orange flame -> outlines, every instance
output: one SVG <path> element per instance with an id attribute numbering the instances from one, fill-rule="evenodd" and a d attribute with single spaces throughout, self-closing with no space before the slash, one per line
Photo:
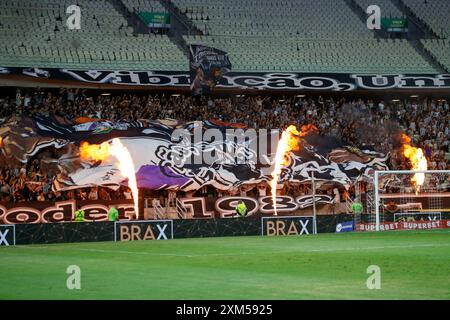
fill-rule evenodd
<path id="1" fill-rule="evenodd" d="M 80 156 L 82 159 L 89 160 L 96 160 L 94 161 L 104 160 L 110 156 L 109 147 L 109 146 L 108 142 L 104 142 L 100 145 L 96 144 L 90 144 L 87 142 L 82 142 L 80 146 Z"/>
<path id="2" fill-rule="evenodd" d="M 104 160 L 111 156 L 115 157 L 118 161 L 117 165 L 119 170 L 124 177 L 128 178 L 128 184 L 132 192 L 136 216 L 138 219 L 139 213 L 137 180 L 136 182 L 135 168 L 133 160 L 127 148 L 122 143 L 119 138 L 114 138 L 111 143 L 105 142 L 99 145 L 97 144 L 90 144 L 86 142 L 83 142 L 80 147 L 80 156 L 82 159 L 99 161 L 100 160 Z"/>
<path id="3" fill-rule="evenodd" d="M 402 133 L 403 152 L 404 156 L 410 161 L 412 167 L 411 169 L 415 171 L 426 171 L 428 167 L 427 164 L 427 160 L 421 148 L 417 148 L 410 145 L 411 139 L 406 135 Z M 420 187 L 423 185 L 425 178 L 425 173 L 416 173 L 412 179 L 411 177 L 411 181 L 415 187 L 416 191 L 416 195 L 420 191 Z"/>
<path id="4" fill-rule="evenodd" d="M 273 178 L 270 182 L 271 188 L 272 200 L 274 208 L 274 215 L 277 215 L 276 202 L 276 188 L 279 176 L 281 172 L 282 167 L 288 164 L 288 158 L 287 156 L 290 151 L 298 151 L 300 148 L 300 137 L 305 136 L 310 133 L 318 130 L 313 124 L 309 124 L 301 127 L 301 131 L 298 131 L 294 125 L 290 125 L 287 129 L 283 131 L 280 141 L 278 143 L 277 149 L 275 157 L 275 166 L 273 171 L 271 174 Z"/>

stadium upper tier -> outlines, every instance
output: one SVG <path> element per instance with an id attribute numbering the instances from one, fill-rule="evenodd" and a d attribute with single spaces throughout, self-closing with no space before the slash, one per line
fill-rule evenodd
<path id="1" fill-rule="evenodd" d="M 449 38 L 450 36 L 450 0 L 402 0 L 405 5 L 420 19 L 430 26 L 436 34 L 442 37 Z"/>
<path id="2" fill-rule="evenodd" d="M 4 66 L 93 68 L 91 67 L 135 69 L 139 68 L 165 70 L 183 70 L 187 68 L 186 57 L 166 35 L 140 34 L 133 37 L 133 28 L 128 25 L 126 18 L 118 12 L 110 1 L 104 0 L 91 1 L 87 0 L 77 0 L 82 12 L 81 30 L 68 30 L 66 20 L 69 16 L 66 12 L 66 8 L 75 2 L 71 0 L 14 0 L 14 1 L 0 1 L 0 37 L 1 41 L 0 50 L 0 64 Z"/>
<path id="3" fill-rule="evenodd" d="M 365 11 L 371 5 L 375 5 L 375 4 L 379 6 L 381 11 L 381 15 L 384 17 L 403 17 L 404 15 L 400 9 L 396 7 L 392 1 L 393 0 L 355 0 L 356 3 Z"/>
<path id="4" fill-rule="evenodd" d="M 122 0 L 123 4 L 127 7 L 128 10 L 132 12 L 134 11 L 139 12 L 143 11 L 152 12 L 167 12 L 167 11 L 161 3 L 157 0 Z"/>
<path id="5" fill-rule="evenodd" d="M 275 72 L 279 71 L 316 72 L 332 72 L 429 73 L 439 73 L 439 69 L 430 63 L 409 41 L 388 39 L 376 40 L 373 31 L 368 29 L 365 22 L 345 0 L 282 0 L 172 0 L 173 4 L 180 9 L 205 36 L 183 36 L 187 44 L 201 44 L 213 46 L 228 52 L 235 71 L 254 71 Z M 174 39 L 166 35 L 144 34 L 136 33 L 125 15 L 117 9 L 117 4 L 123 4 L 129 12 L 168 12 L 162 1 L 153 0 L 45 0 L 5 0 L 0 2 L 0 65 L 6 67 L 50 67 L 90 69 L 97 68 L 136 70 L 160 70 L 187 71 L 189 67 L 188 58 Z M 449 29 L 448 16 L 445 12 L 450 8 L 450 1 L 444 0 L 427 1 L 434 4 L 424 10 L 418 2 L 423 1 L 403 0 L 419 16 L 435 15 L 438 19 L 435 25 L 425 20 L 434 29 L 444 25 Z M 67 7 L 75 3 L 81 7 L 81 30 L 67 30 L 66 21 L 69 16 L 66 12 Z M 430 44 L 424 41 L 426 47 L 441 64 L 449 68 L 448 55 L 444 51 L 448 46 Z M 402 11 L 390 0 L 377 1 L 384 15 L 401 17 Z M 370 0 L 354 0 L 362 9 L 370 4 Z M 430 9 L 437 12 L 424 13 Z"/>
<path id="6" fill-rule="evenodd" d="M 224 0 L 172 0 L 176 5 L 192 19 L 198 28 L 208 34 L 228 36 L 232 35 L 249 36 L 297 36 L 301 38 L 322 39 L 366 39 L 371 37 L 372 33 L 344 1 L 316 0 L 304 0 L 276 1 L 270 0 Z"/>
<path id="7" fill-rule="evenodd" d="M 447 40 L 442 39 L 429 39 L 427 40 L 422 40 L 422 42 L 427 50 L 433 55 L 449 70 L 450 70 L 450 42 L 447 38 Z"/>
<path id="8" fill-rule="evenodd" d="M 270 71 L 274 70 L 287 71 L 322 72 L 366 72 L 433 73 L 437 71 L 425 61 L 406 40 L 304 40 L 297 38 L 259 38 L 212 36 L 191 36 L 186 38 L 188 43 L 200 43 L 229 51 L 234 70 L 245 71 Z"/>

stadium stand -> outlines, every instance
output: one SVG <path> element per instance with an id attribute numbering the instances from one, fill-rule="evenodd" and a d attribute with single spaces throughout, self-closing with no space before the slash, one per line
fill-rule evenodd
<path id="1" fill-rule="evenodd" d="M 15 98 L 1 97 L 0 114 L 2 121 L 12 116 L 43 116 L 56 115 L 63 116 L 70 120 L 82 116 L 116 121 L 145 119 L 150 120 L 169 118 L 183 121 L 219 119 L 223 121 L 245 123 L 248 127 L 261 128 L 284 128 L 291 124 L 300 125 L 306 123 L 314 124 L 323 134 L 332 135 L 350 145 L 361 145 L 372 146 L 375 150 L 391 154 L 391 161 L 395 169 L 407 169 L 406 161 L 398 147 L 392 144 L 392 135 L 399 131 L 407 133 L 412 138 L 415 145 L 422 147 L 429 162 L 429 169 L 450 169 L 450 163 L 450 108 L 447 100 L 415 99 L 399 102 L 364 100 L 334 100 L 330 97 L 318 98 L 300 98 L 292 97 L 281 100 L 271 97 L 203 98 L 198 105 L 193 98 L 188 96 L 142 95 L 116 95 L 104 96 L 100 94 L 88 95 L 83 90 L 62 89 L 57 95 L 38 89 L 32 91 L 18 91 Z M 104 188 L 84 189 L 65 192 L 53 192 L 50 188 L 56 173 L 47 171 L 41 163 L 41 157 L 45 158 L 45 153 L 26 164 L 17 164 L 10 162 L 1 166 L 0 173 L 0 196 L 4 201 L 86 199 L 91 192 L 95 192 L 100 199 L 122 199 L 129 195 L 126 187 L 116 192 Z"/>
<path id="2" fill-rule="evenodd" d="M 344 0 L 337 1 L 319 0 L 313 2 L 304 0 L 278 1 L 232 0 L 225 2 L 218 0 L 173 0 L 173 4 L 181 10 L 204 35 L 182 35 L 186 44 L 202 44 L 215 46 L 228 52 L 235 71 L 347 72 L 352 73 L 370 72 L 391 73 L 437 73 L 441 71 L 421 54 L 409 40 L 375 39 L 375 35 Z M 140 33 L 133 29 L 124 13 L 117 10 L 113 2 L 121 3 L 131 12 L 168 12 L 162 2 L 154 0 L 103 0 L 95 1 L 81 0 L 77 2 L 84 11 L 81 30 L 66 30 L 66 9 L 73 1 L 42 0 L 38 3 L 30 0 L 0 2 L 0 38 L 4 44 L 0 46 L 0 65 L 14 67 L 109 68 L 107 69 L 186 71 L 188 67 L 187 55 L 174 39 L 164 34 Z M 403 3 L 435 30 L 437 34 L 449 31 L 448 17 L 449 3 L 444 0 L 431 1 L 426 5 L 420 0 L 404 0 Z M 405 16 L 391 0 L 378 1 L 385 15 L 394 16 Z M 427 43 L 427 48 L 442 65 L 447 66 L 445 48 Z M 369 0 L 354 0 L 362 8 L 367 7 Z"/>
<path id="3" fill-rule="evenodd" d="M 187 44 L 197 43 L 214 46 L 228 50 L 236 71 L 274 71 L 365 72 L 434 73 L 438 71 L 426 61 L 412 46 L 408 41 L 385 39 L 380 41 L 373 39 L 373 34 L 352 10 L 341 1 L 320 0 L 313 3 L 308 1 L 284 1 L 275 3 L 271 1 L 229 1 L 225 7 L 221 1 L 211 1 L 175 0 L 175 4 L 192 19 L 199 29 L 206 32 L 206 36 L 185 36 Z M 388 8 L 397 14 L 396 7 L 392 4 Z M 310 28 L 314 24 L 314 29 Z"/>
<path id="4" fill-rule="evenodd" d="M 174 3 L 194 21 L 200 30 L 206 30 L 208 34 L 221 35 L 259 36 L 263 37 L 278 36 L 289 36 L 300 35 L 300 39 L 312 36 L 316 39 L 358 39 L 370 37 L 371 33 L 357 18 L 350 8 L 339 1 L 318 0 L 315 5 L 309 1 L 282 1 L 276 2 L 265 0 L 259 1 L 249 0 L 241 1 L 235 0 L 227 1 L 226 6 L 221 0 L 205 1 L 183 0 L 175 0 Z M 339 19 L 347 17 L 346 24 L 338 23 Z M 310 29 L 313 24 L 314 30 Z"/>
<path id="5" fill-rule="evenodd" d="M 0 36 L 2 43 L 0 47 L 0 64 L 4 66 L 39 67 L 102 68 L 118 69 L 122 68 L 132 70 L 144 68 L 158 70 L 176 70 L 185 69 L 187 64 L 186 58 L 181 50 L 165 35 L 141 34 L 133 35 L 133 30 L 122 15 L 116 11 L 110 1 L 101 0 L 97 1 L 79 0 L 78 3 L 82 10 L 89 13 L 83 15 L 81 30 L 67 30 L 66 23 L 66 8 L 74 2 L 67 0 L 62 1 L 46 0 L 37 2 L 32 0 L 0 2 Z"/>
<path id="6" fill-rule="evenodd" d="M 355 0 L 356 3 L 365 11 L 367 7 L 368 7 L 375 4 L 379 6 L 381 10 L 381 15 L 384 17 L 400 17 L 404 16 L 404 13 L 399 9 L 394 4 L 391 0 L 379 0 L 375 1 L 371 0 Z"/>
<path id="7" fill-rule="evenodd" d="M 126 7 L 129 11 L 134 11 L 139 12 L 143 11 L 152 12 L 167 12 L 166 8 L 158 1 L 156 0 L 122 0 L 122 2 Z"/>
<path id="8" fill-rule="evenodd" d="M 442 63 L 447 70 L 450 70 L 450 41 L 447 39 L 427 39 L 425 40 L 421 40 L 422 43 L 425 47 L 430 53 L 430 54 L 434 55 L 437 60 Z"/>
<path id="9" fill-rule="evenodd" d="M 190 36 L 185 39 L 190 44 L 199 43 L 228 51 L 233 64 L 233 69 L 237 71 L 274 71 L 327 72 L 363 72 L 436 73 L 436 70 L 423 59 L 406 40 L 401 39 L 391 40 L 386 39 L 380 40 L 354 40 L 350 41 L 334 40 L 303 40 L 296 38 L 267 38 L 263 40 L 259 38 L 220 36 Z"/>
<path id="10" fill-rule="evenodd" d="M 447 0 L 434 0 L 430 1 L 418 0 L 401 0 L 406 6 L 412 10 L 417 17 L 431 27 L 436 34 L 441 37 L 446 38 L 450 37 L 450 25 L 449 21 L 450 11 L 450 2 Z"/>

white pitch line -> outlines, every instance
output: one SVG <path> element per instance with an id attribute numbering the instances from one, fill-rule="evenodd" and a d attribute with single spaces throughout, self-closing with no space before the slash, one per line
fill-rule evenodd
<path id="1" fill-rule="evenodd" d="M 363 250 L 375 250 L 390 249 L 407 248 L 428 247 L 446 247 L 450 246 L 450 244 L 424 244 L 420 245 L 410 245 L 402 246 L 404 245 L 392 246 L 384 246 L 364 247 L 343 248 L 339 249 L 326 249 L 308 250 L 304 252 L 314 252 L 335 251 L 342 251 Z"/>
<path id="2" fill-rule="evenodd" d="M 46 246 L 32 245 L 17 245 L 16 248 L 34 249 L 45 249 L 50 248 Z"/>
<path id="3" fill-rule="evenodd" d="M 165 253 L 143 252 L 116 250 L 91 249 L 87 248 L 75 248 L 74 250 L 86 251 L 91 252 L 113 253 L 132 254 L 143 255 L 166 256 L 183 257 L 192 258 L 197 257 L 220 256 L 230 256 L 253 255 L 262 254 L 260 253 L 251 252 L 231 253 L 227 253 L 197 254 L 179 254 Z M 430 247 L 446 247 L 450 246 L 450 244 L 421 244 L 423 245 L 389 246 L 361 247 L 344 248 L 336 249 L 319 249 L 303 250 L 285 251 L 271 252 L 271 254 L 282 253 L 290 253 L 288 252 L 297 253 L 320 252 L 335 252 L 344 251 L 373 250 L 396 249 L 407 248 Z"/>
<path id="4" fill-rule="evenodd" d="M 134 254 L 141 255 L 150 255 L 169 256 L 190 257 L 193 255 L 183 254 L 161 253 L 145 252 L 130 251 L 118 250 L 109 250 L 99 249 L 79 248 L 75 248 L 72 250 L 84 251 L 93 252 L 114 253 Z"/>
<path id="5" fill-rule="evenodd" d="M 253 254 L 251 253 L 227 253 L 219 254 L 221 253 L 215 254 L 216 253 L 208 254 L 181 254 L 167 253 L 143 252 L 130 251 L 118 250 L 107 250 L 99 249 L 79 248 L 75 248 L 74 250 L 86 251 L 91 252 L 115 253 L 133 254 L 144 255 L 168 256 L 181 257 L 186 257 L 190 258 L 195 257 L 219 256 L 229 256 L 240 255 Z"/>

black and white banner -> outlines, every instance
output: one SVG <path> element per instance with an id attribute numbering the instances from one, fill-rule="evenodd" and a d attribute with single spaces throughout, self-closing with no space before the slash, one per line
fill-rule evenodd
<path id="1" fill-rule="evenodd" d="M 108 221 L 108 210 L 114 206 L 119 212 L 118 218 L 121 222 L 145 219 L 145 214 L 141 211 L 139 217 L 136 216 L 132 200 L 112 200 L 108 201 L 98 200 L 87 200 L 81 201 L 68 200 L 52 202 L 32 202 L 0 203 L 0 225 L 55 223 L 71 222 L 75 220 L 74 213 L 78 207 L 85 211 L 85 222 L 94 222 Z M 248 209 L 248 216 L 273 214 L 274 210 L 271 196 L 258 197 L 238 196 L 226 196 L 221 198 L 203 197 L 179 198 L 188 215 L 193 218 L 228 218 L 237 217 L 235 207 L 239 201 L 243 201 Z M 292 215 L 300 211 L 311 210 L 313 195 L 299 197 L 285 196 L 276 196 L 278 214 Z M 332 204 L 334 200 L 332 196 L 326 195 L 315 195 L 316 211 L 324 214 L 333 212 Z"/>
<path id="2" fill-rule="evenodd" d="M 133 160 L 138 187 L 151 190 L 167 190 L 194 191 L 209 185 L 217 189 L 238 192 L 240 187 L 249 188 L 272 180 L 273 160 L 280 132 L 262 129 L 258 130 L 236 128 L 237 124 L 220 122 L 213 120 L 180 123 L 176 121 L 157 120 L 146 123 L 144 127 L 130 126 L 120 129 L 94 124 L 84 131 L 77 130 L 78 125 L 69 125 L 54 117 L 44 118 L 31 118 L 23 117 L 10 119 L 2 124 L 1 138 L 3 142 L 2 155 L 8 160 L 15 159 L 25 163 L 42 150 L 59 149 L 58 158 L 53 159 L 47 155 L 42 159 L 43 163 L 59 173 L 53 187 L 58 190 L 65 190 L 96 185 L 108 186 L 115 189 L 128 183 L 116 166 L 116 162 L 112 157 L 99 161 L 93 161 L 80 158 L 79 147 L 82 141 L 92 144 L 109 143 L 115 138 L 120 138 L 121 143 L 127 148 Z M 288 154 L 288 162 L 283 168 L 279 182 L 303 183 L 311 181 L 313 173 L 318 184 L 329 183 L 336 183 L 347 186 L 360 177 L 369 175 L 374 170 L 384 170 L 388 168 L 387 164 L 389 155 L 381 154 L 367 148 L 361 149 L 346 145 L 332 137 L 310 133 L 300 138 L 301 149 Z"/>
<path id="3" fill-rule="evenodd" d="M 231 71 L 232 66 L 227 53 L 221 50 L 214 48 L 201 45 L 190 45 L 190 63 L 191 85 L 191 89 L 195 95 L 209 93 L 219 82 L 222 77 L 227 73 Z"/>
<path id="4" fill-rule="evenodd" d="M 257 72 L 230 72 L 226 74 L 221 73 L 217 80 L 216 88 L 253 89 L 324 91 L 384 90 L 403 89 L 450 89 L 450 74 L 396 74 L 356 73 L 352 74 L 338 73 L 308 73 L 286 72 L 269 72 L 265 73 Z M 3 75 L 19 75 L 29 78 L 76 81 L 95 84 L 110 84 L 136 86 L 189 88 L 191 84 L 191 75 L 189 71 L 155 71 L 151 70 L 133 71 L 120 71 L 100 69 L 83 70 L 77 69 L 35 68 L 0 67 L 0 80 Z"/>

